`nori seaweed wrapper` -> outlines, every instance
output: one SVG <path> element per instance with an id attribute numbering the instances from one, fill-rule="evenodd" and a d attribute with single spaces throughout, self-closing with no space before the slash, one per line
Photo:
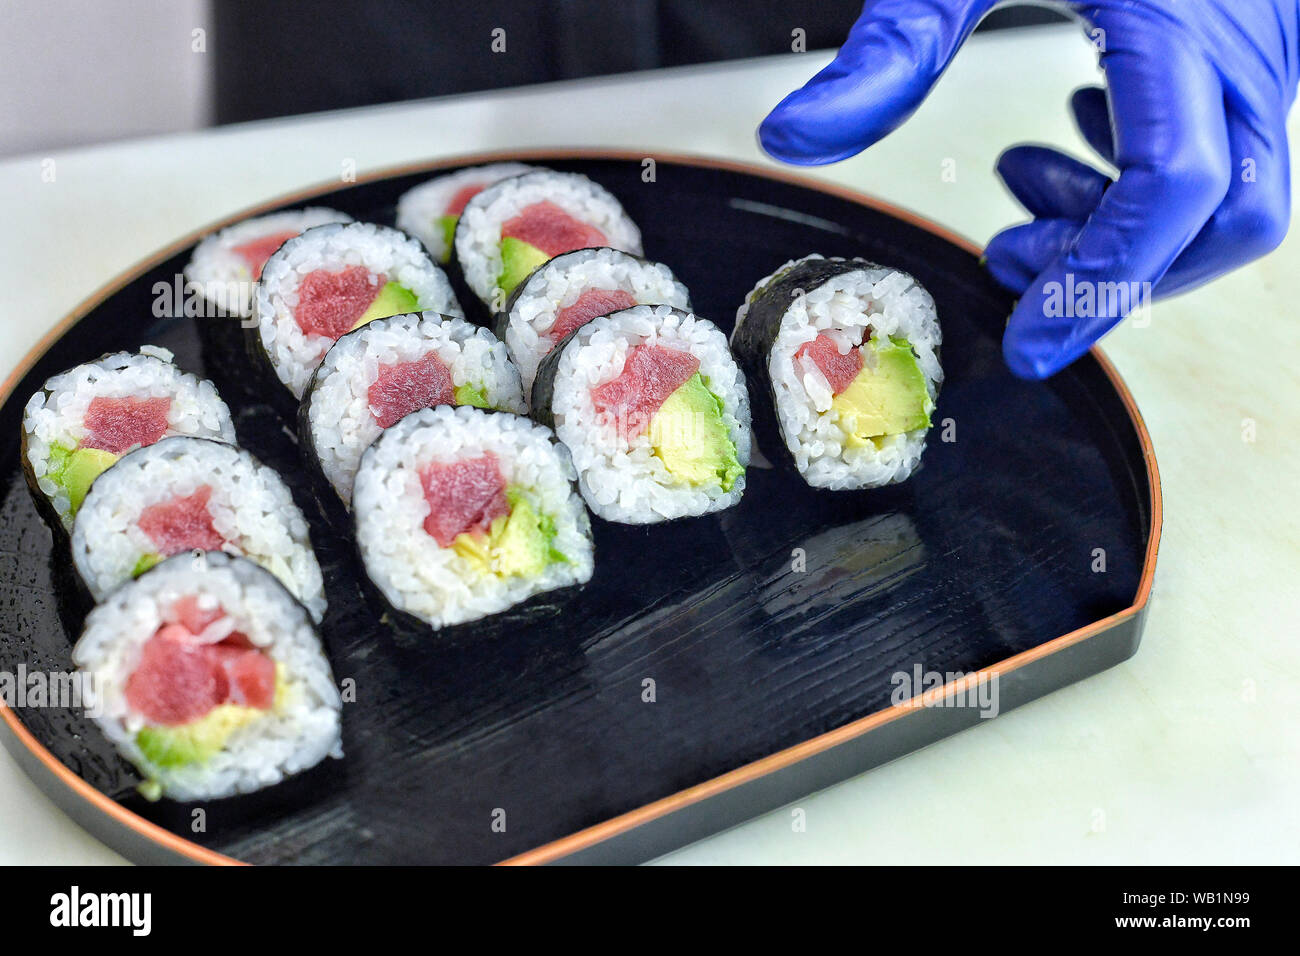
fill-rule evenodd
<path id="1" fill-rule="evenodd" d="M 818 258 L 801 261 L 777 274 L 753 296 L 743 322 L 738 324 L 730 340 L 732 351 L 750 386 L 751 418 L 759 446 L 770 461 L 793 464 L 793 457 L 781 432 L 775 404 L 775 395 L 769 371 L 769 358 L 784 317 L 798 297 L 814 290 L 837 276 L 867 268 L 880 268 L 876 264 L 860 259 L 851 260 Z"/>

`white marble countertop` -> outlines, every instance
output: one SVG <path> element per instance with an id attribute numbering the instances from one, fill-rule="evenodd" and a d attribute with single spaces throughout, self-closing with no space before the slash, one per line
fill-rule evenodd
<path id="1" fill-rule="evenodd" d="M 800 802 L 807 828 L 794 833 L 788 809 L 775 812 L 664 858 L 671 863 L 1156 863 L 1300 862 L 1300 509 L 1297 505 L 1300 324 L 1293 315 L 1300 279 L 1300 229 L 1269 257 L 1190 295 L 1157 305 L 1148 328 L 1121 327 L 1104 348 L 1128 383 L 1151 431 L 1163 479 L 1165 533 L 1141 651 L 1124 665 Z M 257 123 L 0 161 L 0 288 L 0 373 L 7 373 L 48 328 L 97 287 L 182 234 L 261 200 L 333 178 L 351 161 L 359 173 L 404 162 L 497 149 L 584 145 L 692 152 L 763 163 L 752 132 L 769 107 L 825 63 L 825 53 L 806 53 L 703 68 L 688 68 Z M 859 157 L 812 173 L 901 204 L 981 243 L 1003 226 L 1025 218 L 991 172 L 1000 149 L 1016 141 L 1045 141 L 1088 156 L 1067 115 L 1068 93 L 1097 75 L 1092 49 L 1073 26 L 974 37 L 920 111 L 894 135 Z M 57 810 L 6 755 L 0 757 L 0 863 L 113 863 L 121 860 Z M 1243 441 L 1243 419 L 1254 420 L 1256 439 Z M 955 182 L 941 177 L 955 161 Z"/>

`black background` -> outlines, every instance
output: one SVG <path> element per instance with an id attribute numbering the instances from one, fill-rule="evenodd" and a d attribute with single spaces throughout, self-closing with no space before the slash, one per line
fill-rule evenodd
<path id="1" fill-rule="evenodd" d="M 807 50 L 839 47 L 860 11 L 861 0 L 492 0 L 488 2 L 414 2 L 410 0 L 369 0 L 363 3 L 304 3 L 299 0 L 231 0 L 215 3 L 216 121 L 225 123 L 558 80 L 790 52 L 793 28 L 805 30 Z M 991 29 L 1062 20 L 1061 14 L 1041 7 L 1021 6 L 993 11 L 980 26 Z M 492 30 L 506 30 L 506 52 L 492 52 Z"/>
<path id="2" fill-rule="evenodd" d="M 627 939 L 629 946 L 665 945 L 665 937 L 690 938 L 696 945 L 717 940 L 732 948 L 764 946 L 793 935 L 814 941 L 855 932 L 889 948 L 985 949 L 1026 948 L 1033 939 L 1082 941 L 1097 938 L 1182 946 L 1199 939 L 1220 951 L 1235 944 L 1261 943 L 1260 931 L 1274 939 L 1289 926 L 1290 872 L 1240 868 L 992 868 L 975 866 L 808 871 L 702 871 L 642 869 L 621 878 L 586 870 L 553 871 L 544 879 L 525 874 L 459 873 L 451 880 L 399 868 L 375 872 L 252 870 L 238 874 L 198 868 L 184 870 L 55 868 L 27 871 L 8 894 L 6 912 L 11 944 L 32 937 L 112 946 L 160 941 L 189 951 L 221 944 L 263 950 L 312 947 L 336 954 L 351 945 L 394 946 L 417 938 L 421 945 L 564 946 L 563 931 L 574 924 L 585 937 L 598 932 Z M 49 926 L 50 897 L 75 883 L 85 892 L 151 891 L 152 934 L 142 940 L 125 929 L 54 929 Z M 1249 916 L 1249 929 L 1116 929 L 1115 916 Z M 1198 892 L 1211 890 L 1250 892 L 1249 904 L 1144 906 L 1122 903 L 1124 893 Z M 735 899 L 753 895 L 764 903 L 735 912 Z"/>

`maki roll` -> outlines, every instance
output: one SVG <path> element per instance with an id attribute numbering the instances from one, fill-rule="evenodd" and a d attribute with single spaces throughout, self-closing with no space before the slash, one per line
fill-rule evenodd
<path id="1" fill-rule="evenodd" d="M 398 228 L 418 238 L 436 260 L 445 263 L 450 261 L 455 230 L 461 213 L 469 201 L 485 188 L 507 178 L 534 171 L 538 168 L 515 162 L 504 162 L 458 170 L 424 182 L 403 194 L 397 202 L 396 224 Z"/>
<path id="2" fill-rule="evenodd" d="M 138 353 L 118 352 L 51 377 L 29 400 L 24 410 L 21 450 L 24 473 L 41 512 L 53 526 L 69 531 L 79 507 L 96 477 L 130 449 L 152 444 L 167 436 L 186 435 L 234 442 L 235 434 L 230 411 L 212 384 L 176 367 L 168 350 L 146 345 Z"/>
<path id="3" fill-rule="evenodd" d="M 533 388 L 532 415 L 552 428 L 572 453 L 582 495 L 595 514 L 610 521 L 642 524 L 714 512 L 737 504 L 743 492 L 751 447 L 749 401 L 744 378 L 730 353 L 724 334 L 711 322 L 666 305 L 640 306 L 597 318 L 575 330 L 543 359 Z"/>
<path id="4" fill-rule="evenodd" d="M 256 293 L 254 344 L 267 359 L 277 378 L 300 400 L 311 375 L 331 345 L 344 334 L 377 318 L 410 312 L 429 311 L 464 316 L 445 274 L 435 265 L 418 241 L 391 228 L 365 223 L 322 225 L 289 240 L 268 260 Z"/>
<path id="5" fill-rule="evenodd" d="M 303 445 L 315 459 L 325 477 L 346 504 L 351 501 L 354 476 L 363 452 L 383 431 L 414 410 L 441 405 L 469 405 L 520 413 L 526 412 L 518 371 L 509 361 L 505 347 L 488 331 L 462 319 L 428 313 L 403 315 L 376 320 L 338 339 L 314 374 L 300 406 L 299 429 Z"/>
<path id="6" fill-rule="evenodd" d="M 522 377 L 526 395 L 530 392 L 539 362 L 566 335 L 597 316 L 643 304 L 663 304 L 690 311 L 688 291 L 665 264 L 652 262 L 612 248 L 590 248 L 562 254 L 546 263 L 516 287 L 503 311 L 497 314 L 495 332 L 506 343 Z"/>
<path id="7" fill-rule="evenodd" d="M 141 791 L 151 799 L 161 795 L 180 801 L 215 799 L 262 789 L 320 762 L 326 756 L 341 757 L 339 693 L 308 613 L 271 574 L 247 560 L 216 552 L 174 556 L 118 590 L 89 614 L 72 656 L 77 667 L 91 678 L 94 719 L 108 738 L 146 779 Z"/>
<path id="8" fill-rule="evenodd" d="M 127 454 L 92 486 L 72 528 L 71 553 L 78 573 L 96 600 L 173 554 L 192 551 L 223 551 L 249 558 L 273 573 L 319 622 L 326 608 L 321 572 L 311 546 L 307 524 L 280 475 L 248 453 L 226 443 L 177 436 Z"/>
<path id="9" fill-rule="evenodd" d="M 356 476 L 353 503 L 357 545 L 368 578 L 399 618 L 412 617 L 425 629 L 439 629 L 494 615 L 537 595 L 586 583 L 594 572 L 593 546 L 588 515 L 573 487 L 573 470 L 566 451 L 548 430 L 522 417 L 464 406 L 415 411 L 384 432 L 364 454 Z"/>
<path id="10" fill-rule="evenodd" d="M 861 259 L 829 259 L 814 255 L 787 264 L 756 286 L 739 310 L 731 342 L 736 355 L 759 390 L 755 401 L 772 410 L 781 440 L 809 486 L 832 489 L 863 489 L 905 480 L 919 465 L 942 377 L 938 354 L 941 332 L 932 297 L 911 275 Z"/>
<path id="11" fill-rule="evenodd" d="M 275 213 L 242 221 L 207 237 L 199 243 L 183 272 L 190 288 L 196 289 L 223 314 L 241 318 L 251 316 L 254 283 L 258 280 L 268 259 L 283 243 L 310 228 L 330 223 L 347 223 L 353 221 L 349 215 L 327 208 L 312 207 Z"/>
<path id="12" fill-rule="evenodd" d="M 501 181 L 474 196 L 463 209 L 454 236 L 456 257 L 470 290 L 493 311 L 501 311 L 508 296 L 519 283 L 550 258 L 581 248 L 607 246 L 638 255 L 642 252 L 640 231 L 611 193 L 581 174 L 540 170 Z"/>

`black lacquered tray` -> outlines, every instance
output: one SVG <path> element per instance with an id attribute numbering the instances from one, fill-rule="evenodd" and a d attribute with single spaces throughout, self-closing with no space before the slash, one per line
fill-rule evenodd
<path id="1" fill-rule="evenodd" d="M 147 802 L 134 791 L 138 778 L 79 711 L 46 707 L 0 708 L 4 741 L 32 777 L 83 826 L 134 860 L 273 863 L 445 863 L 638 861 L 665 852 L 974 724 L 992 700 L 1000 712 L 1113 665 L 1136 651 L 1155 564 L 1161 506 L 1154 457 L 1135 405 L 1111 367 L 1095 352 L 1045 384 L 1018 382 L 1001 362 L 999 340 L 1011 300 L 981 270 L 974 247 L 926 222 L 857 194 L 764 170 L 698 158 L 657 156 L 650 182 L 643 153 L 531 152 L 524 159 L 587 174 L 614 192 L 643 229 L 646 255 L 667 262 L 691 291 L 696 311 L 730 331 L 737 305 L 758 278 L 806 253 L 865 257 L 912 272 L 934 295 L 944 329 L 945 381 L 922 469 L 905 485 L 861 494 L 812 491 L 787 467 L 752 468 L 742 505 L 722 514 L 649 529 L 596 523 L 597 575 L 564 616 L 491 641 L 413 642 L 391 635 L 362 598 L 350 539 L 315 499 L 287 420 L 255 396 L 227 387 L 241 443 L 285 474 L 310 520 L 331 603 L 322 631 L 336 677 L 355 682 L 356 700 L 344 708 L 344 757 L 260 794 L 207 803 L 198 833 L 192 805 Z M 0 420 L 0 671 L 66 671 L 84 610 L 71 596 L 67 567 L 28 496 L 18 465 L 21 408 L 46 376 L 109 351 L 161 343 L 189 370 L 227 378 L 204 364 L 199 318 L 154 318 L 157 283 L 173 284 L 199 235 L 195 233 L 113 282 L 62 322 L 5 384 Z M 508 157 L 483 156 L 390 171 L 343 186 L 327 184 L 230 218 L 311 202 L 336 207 L 360 219 L 391 223 L 397 196 L 436 171 Z M 924 701 L 900 697 L 901 676 L 954 678 Z M 962 695 L 971 706 L 927 706 Z"/>

